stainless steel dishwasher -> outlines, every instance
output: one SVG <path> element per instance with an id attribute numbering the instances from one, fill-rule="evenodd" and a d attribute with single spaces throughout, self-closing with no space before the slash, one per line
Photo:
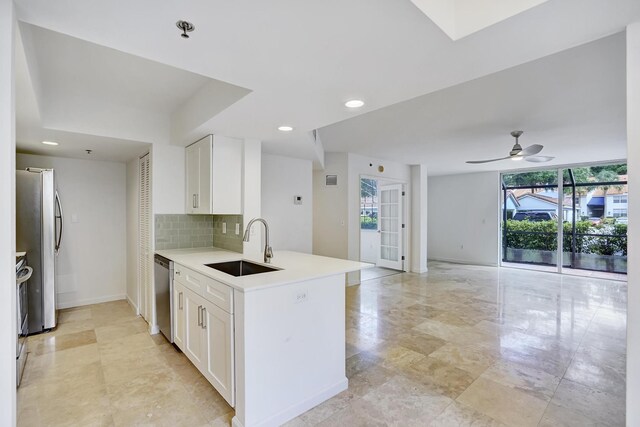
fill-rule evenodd
<path id="1" fill-rule="evenodd" d="M 173 319 L 172 315 L 173 311 L 173 262 L 157 254 L 154 257 L 154 273 L 155 295 L 157 321 L 160 331 L 172 344 L 174 342 L 173 333 Z"/>

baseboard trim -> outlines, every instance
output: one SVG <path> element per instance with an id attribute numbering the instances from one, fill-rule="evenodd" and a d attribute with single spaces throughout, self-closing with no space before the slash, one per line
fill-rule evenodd
<path id="1" fill-rule="evenodd" d="M 346 377 L 337 383 L 331 386 L 317 394 L 303 401 L 293 405 L 286 409 L 274 415 L 267 419 L 247 427 L 266 427 L 279 426 L 311 409 L 348 388 L 348 380 Z M 232 427 L 246 427 L 238 419 L 236 415 L 232 419 Z"/>
<path id="2" fill-rule="evenodd" d="M 135 304 L 134 303 L 131 298 L 127 295 L 126 298 L 127 301 L 132 308 L 136 314 L 136 315 L 140 315 L 139 309 L 137 305 Z"/>
<path id="3" fill-rule="evenodd" d="M 425 269 L 412 270 L 411 272 L 413 273 L 422 274 L 428 272 L 428 268 L 423 268 Z"/>
<path id="4" fill-rule="evenodd" d="M 149 325 L 149 329 L 150 335 L 155 335 L 161 332 L 158 325 Z"/>
<path id="5" fill-rule="evenodd" d="M 427 261 L 445 262 L 458 264 L 471 265 L 482 266 L 497 267 L 500 265 L 497 263 L 487 263 L 468 260 L 464 260 L 447 258 L 431 258 Z"/>
<path id="6" fill-rule="evenodd" d="M 125 294 L 119 294 L 117 295 L 113 295 L 101 297 L 68 302 L 62 303 L 58 303 L 56 306 L 57 309 L 63 309 L 83 306 L 102 303 L 127 299 Z"/>

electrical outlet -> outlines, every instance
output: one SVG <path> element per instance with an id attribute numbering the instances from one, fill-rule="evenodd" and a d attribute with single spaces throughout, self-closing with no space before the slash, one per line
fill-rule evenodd
<path id="1" fill-rule="evenodd" d="M 227 233 L 227 229 L 226 222 L 223 222 L 222 225 L 222 234 L 226 234 Z"/>
<path id="2" fill-rule="evenodd" d="M 237 223 L 235 225 L 235 234 L 238 235 L 240 234 L 240 225 L 241 224 Z"/>
<path id="3" fill-rule="evenodd" d="M 308 299 L 308 294 L 306 290 L 302 291 L 300 291 L 296 292 L 294 298 L 294 302 L 297 304 L 306 302 Z"/>

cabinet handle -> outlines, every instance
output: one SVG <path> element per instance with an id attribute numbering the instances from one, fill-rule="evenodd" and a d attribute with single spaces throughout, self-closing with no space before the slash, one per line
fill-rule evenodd
<path id="1" fill-rule="evenodd" d="M 196 208 L 199 208 L 199 194 L 196 194 Z"/>
<path id="2" fill-rule="evenodd" d="M 202 315 L 201 310 L 202 306 L 198 306 L 198 325 L 201 326 L 202 324 Z"/>
<path id="3" fill-rule="evenodd" d="M 180 274 L 182 273 L 178 270 L 176 270 L 175 274 L 178 276 L 182 275 Z"/>
<path id="4" fill-rule="evenodd" d="M 182 310 L 183 310 L 183 292 L 179 292 L 179 309 Z"/>
<path id="5" fill-rule="evenodd" d="M 192 207 L 194 208 L 198 207 L 196 205 L 196 194 L 193 194 L 192 199 Z"/>
<path id="6" fill-rule="evenodd" d="M 202 310 L 202 328 L 205 329 L 207 328 L 206 319 L 206 307 L 203 307 Z"/>

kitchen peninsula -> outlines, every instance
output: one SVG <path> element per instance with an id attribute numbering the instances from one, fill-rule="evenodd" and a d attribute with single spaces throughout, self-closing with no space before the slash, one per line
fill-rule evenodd
<path id="1" fill-rule="evenodd" d="M 235 410 L 233 425 L 237 427 L 278 426 L 348 388 L 345 371 L 345 273 L 369 267 L 370 264 L 286 251 L 276 251 L 270 266 L 277 270 L 236 277 L 206 265 L 242 260 L 263 264 L 262 255 L 249 256 L 213 248 L 156 251 L 174 262 L 173 319 L 174 341 Z"/>

